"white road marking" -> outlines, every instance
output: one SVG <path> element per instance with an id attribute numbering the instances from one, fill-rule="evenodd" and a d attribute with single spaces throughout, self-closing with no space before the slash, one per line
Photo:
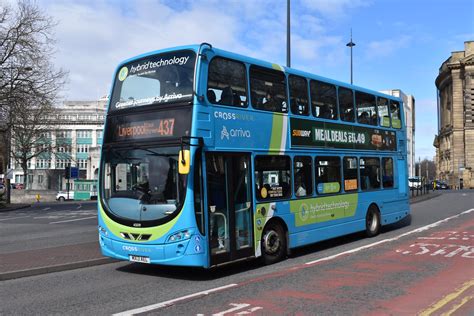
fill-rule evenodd
<path id="1" fill-rule="evenodd" d="M 0 219 L 0 221 L 3 221 L 16 219 L 30 217 L 28 216 L 18 216 L 20 217 L 15 217 Z"/>
<path id="2" fill-rule="evenodd" d="M 65 220 L 61 221 L 51 222 L 48 224 L 55 224 L 69 222 L 84 220 L 89 219 L 95 218 L 98 216 L 92 216 L 90 217 L 81 218 L 77 219 Z"/>
<path id="3" fill-rule="evenodd" d="M 165 307 L 173 305 L 181 301 L 201 296 L 204 296 L 214 292 L 216 292 L 237 286 L 237 284 L 231 284 L 215 288 L 208 290 L 184 296 L 170 300 L 155 304 L 150 305 L 143 307 L 115 314 L 112 316 L 126 316 L 138 314 L 147 312 Z"/>
<path id="4" fill-rule="evenodd" d="M 233 307 L 229 309 L 212 315 L 213 316 L 223 316 L 223 315 L 237 311 L 247 307 L 251 305 L 246 303 L 240 304 L 232 303 L 229 305 L 233 306 Z"/>
<path id="5" fill-rule="evenodd" d="M 459 214 L 413 230 L 402 234 L 392 238 L 386 239 L 370 244 L 356 248 L 323 258 L 305 263 L 305 265 L 310 265 L 334 259 L 344 255 L 358 252 L 365 249 L 371 248 L 378 245 L 397 240 L 403 237 L 428 230 L 448 221 L 459 217 L 462 215 L 474 212 L 474 209 L 470 209 Z M 128 316 L 143 313 L 173 305 L 182 301 L 220 291 L 238 286 L 238 284 L 230 284 L 228 285 L 192 294 L 159 303 L 114 314 L 112 316 Z"/>
<path id="6" fill-rule="evenodd" d="M 48 207 L 45 207 L 47 208 L 42 209 L 42 211 L 46 211 L 52 208 Z"/>
<path id="7" fill-rule="evenodd" d="M 310 265 L 315 264 L 321 262 L 327 261 L 349 254 L 355 253 L 365 249 L 371 248 L 376 246 L 382 244 L 398 240 L 403 237 L 417 233 L 425 231 L 438 226 L 443 223 L 448 222 L 448 221 L 459 217 L 462 215 L 474 212 L 474 209 L 470 209 L 461 213 L 444 219 L 436 222 L 413 230 L 402 234 L 395 237 L 386 239 L 373 243 L 356 248 L 346 251 L 330 256 L 319 259 L 305 263 L 306 265 Z"/>
<path id="8" fill-rule="evenodd" d="M 78 204 L 80 205 L 75 209 L 79 209 L 82 208 L 82 204 Z"/>

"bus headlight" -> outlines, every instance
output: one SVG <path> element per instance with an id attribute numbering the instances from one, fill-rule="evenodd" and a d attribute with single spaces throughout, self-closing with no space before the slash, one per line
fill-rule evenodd
<path id="1" fill-rule="evenodd" d="M 167 242 L 176 242 L 186 240 L 191 238 L 192 232 L 191 230 L 187 229 L 188 230 L 184 230 L 174 233 L 168 237 Z"/>
<path id="2" fill-rule="evenodd" d="M 100 235 L 103 235 L 107 237 L 108 235 L 108 233 L 106 229 L 99 225 L 98 226 L 98 230 Z"/>

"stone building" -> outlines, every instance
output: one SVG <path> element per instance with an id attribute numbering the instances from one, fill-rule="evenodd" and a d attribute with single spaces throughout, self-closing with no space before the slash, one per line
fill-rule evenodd
<path id="1" fill-rule="evenodd" d="M 380 92 L 403 99 L 404 111 L 406 125 L 407 137 L 407 154 L 408 176 L 413 178 L 416 174 L 415 169 L 416 158 L 415 153 L 415 98 L 411 95 L 407 95 L 402 91 L 398 89 L 391 90 L 384 90 Z"/>
<path id="2" fill-rule="evenodd" d="M 438 92 L 438 134 L 435 138 L 437 175 L 439 179 L 445 180 L 451 188 L 474 188 L 474 72 L 474 41 L 466 41 L 464 45 L 464 51 L 452 52 L 450 57 L 442 64 L 435 82 Z"/>
<path id="3" fill-rule="evenodd" d="M 79 167 L 79 178 L 84 179 L 97 179 L 100 155 L 100 148 L 102 141 L 107 99 L 104 98 L 98 101 L 67 101 L 57 106 L 58 112 L 56 120 L 57 124 L 54 130 L 48 132 L 44 135 L 53 146 L 51 152 L 44 152 L 29 161 L 28 166 L 27 185 L 29 189 L 38 190 L 66 190 L 65 167 L 69 165 Z M 24 175 L 20 165 L 12 161 L 13 175 L 12 184 L 23 183 Z"/>

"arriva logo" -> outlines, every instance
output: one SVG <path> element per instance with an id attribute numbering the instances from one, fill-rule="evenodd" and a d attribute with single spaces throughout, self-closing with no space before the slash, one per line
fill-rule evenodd
<path id="1" fill-rule="evenodd" d="M 229 141 L 229 134 L 225 126 L 223 126 L 223 128 L 221 132 L 221 140 L 225 139 L 223 138 L 226 137 Z"/>
<path id="2" fill-rule="evenodd" d="M 223 128 L 221 132 L 221 140 L 225 139 L 224 138 L 224 137 L 228 139 L 226 140 L 230 140 L 231 136 L 233 138 L 251 138 L 251 134 L 250 130 L 238 129 L 230 129 L 229 132 L 225 126 L 223 126 Z"/>

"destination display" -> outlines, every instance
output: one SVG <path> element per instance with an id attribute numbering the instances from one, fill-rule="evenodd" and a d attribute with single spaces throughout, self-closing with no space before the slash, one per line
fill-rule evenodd
<path id="1" fill-rule="evenodd" d="M 160 112 L 155 112 L 143 114 L 133 114 L 118 116 L 112 116 L 108 118 L 106 138 L 105 142 L 129 141 L 146 140 L 162 138 L 168 138 L 185 136 L 189 135 L 191 124 L 191 110 L 179 109 L 181 110 L 171 110 Z"/>
<path id="2" fill-rule="evenodd" d="M 290 119 L 291 135 L 291 146 L 317 147 L 340 148 L 349 149 L 372 150 L 377 150 L 396 151 L 396 135 L 394 131 L 382 130 L 384 129 L 342 124 L 292 118 Z"/>

